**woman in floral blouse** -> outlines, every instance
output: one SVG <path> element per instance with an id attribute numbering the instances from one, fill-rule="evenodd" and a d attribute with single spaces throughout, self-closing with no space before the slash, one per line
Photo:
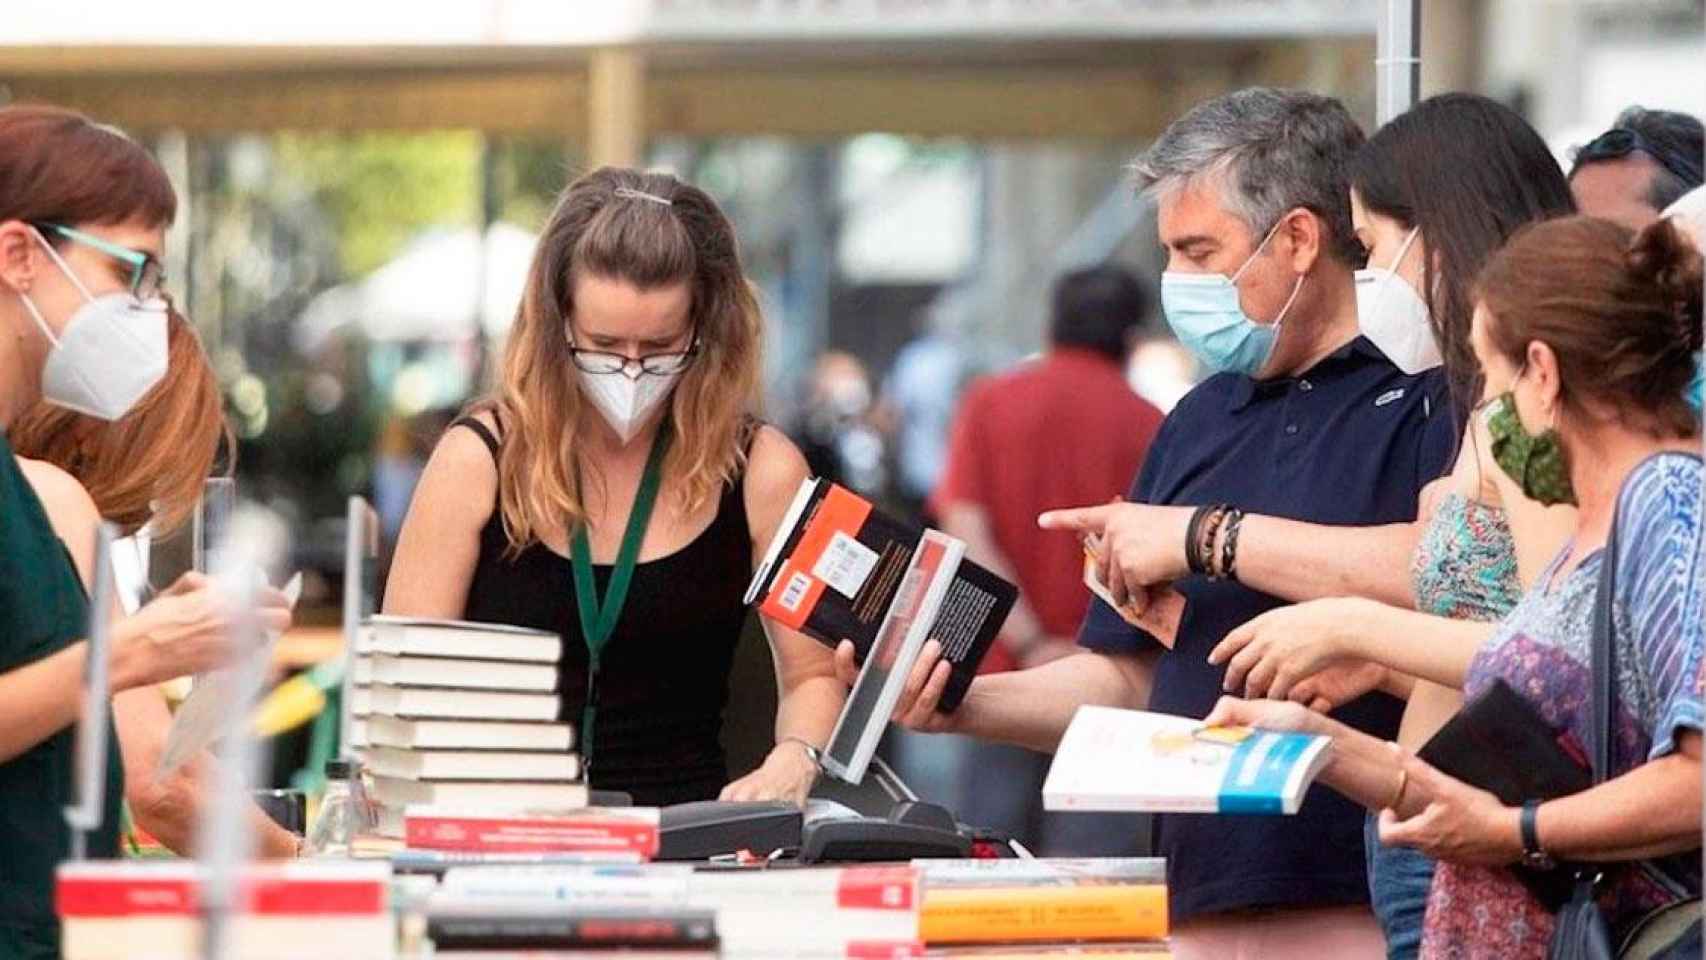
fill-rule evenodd
<path id="1" fill-rule="evenodd" d="M 1488 384 L 1482 408 L 1494 461 L 1538 501 L 1578 505 L 1575 534 L 1515 608 L 1498 624 L 1453 623 L 1372 605 L 1345 608 L 1341 635 L 1310 640 L 1317 649 L 1269 651 L 1235 670 L 1272 669 L 1275 656 L 1321 661 L 1365 659 L 1476 695 L 1502 679 L 1582 752 L 1592 735 L 1592 610 L 1603 563 L 1615 563 L 1614 736 L 1608 782 L 1582 793 L 1533 804 L 1531 841 L 1524 840 L 1523 809 L 1445 775 L 1397 748 L 1290 703 L 1225 699 L 1207 720 L 1333 735 L 1336 751 L 1321 781 L 1382 814 L 1381 840 L 1417 848 L 1441 862 L 1428 907 L 1422 956 L 1440 958 L 1542 958 L 1554 919 L 1508 868 L 1530 853 L 1606 865 L 1603 903 L 1616 927 L 1673 898 L 1672 885 L 1700 892 L 1702 645 L 1706 568 L 1702 553 L 1700 421 L 1684 396 L 1701 344 L 1702 256 L 1665 220 L 1636 236 L 1609 221 L 1573 216 L 1527 227 L 1493 258 L 1480 279 L 1472 343 Z M 1615 516 L 1619 541 L 1616 557 L 1603 555 Z"/>

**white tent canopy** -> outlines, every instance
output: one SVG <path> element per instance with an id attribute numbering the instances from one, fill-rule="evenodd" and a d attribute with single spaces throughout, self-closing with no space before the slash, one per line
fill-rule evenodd
<path id="1" fill-rule="evenodd" d="M 416 238 L 394 259 L 359 280 L 329 289 L 312 299 L 294 326 L 293 343 L 303 354 L 313 354 L 340 330 L 356 326 L 370 341 L 463 341 L 475 335 L 477 322 L 487 335 L 498 340 L 508 331 L 521 297 L 537 237 L 515 224 L 493 223 L 486 233 L 483 251 L 475 228 L 429 230 Z"/>

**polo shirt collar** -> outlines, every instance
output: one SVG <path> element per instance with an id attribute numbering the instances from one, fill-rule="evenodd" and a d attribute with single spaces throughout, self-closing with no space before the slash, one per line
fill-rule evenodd
<path id="1" fill-rule="evenodd" d="M 1297 376 L 1260 380 L 1241 375 L 1228 394 L 1228 411 L 1236 414 L 1257 400 L 1283 394 L 1299 381 L 1306 379 L 1318 382 L 1372 362 L 1390 364 L 1390 360 L 1364 336 L 1359 335 L 1319 361 L 1313 366 Z"/>

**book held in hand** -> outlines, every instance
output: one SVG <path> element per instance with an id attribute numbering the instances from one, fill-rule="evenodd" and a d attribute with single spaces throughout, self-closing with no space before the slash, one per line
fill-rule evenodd
<path id="1" fill-rule="evenodd" d="M 1086 705 L 1077 711 L 1056 753 L 1043 788 L 1045 810 L 1247 814 L 1296 814 L 1310 785 L 1330 759 L 1331 739 L 1321 736 L 1235 727 L 1205 728 L 1199 720 L 1149 712 Z"/>
<path id="2" fill-rule="evenodd" d="M 747 591 L 746 601 L 775 622 L 806 633 L 833 647 L 845 639 L 854 642 L 861 663 L 868 658 L 890 613 L 908 599 L 924 599 L 923 605 L 909 612 L 929 639 L 937 640 L 953 670 L 939 708 L 949 712 L 957 706 L 1017 598 L 1017 587 L 963 556 L 964 545 L 958 541 L 949 561 L 930 573 L 945 580 L 944 588 L 931 592 L 929 583 L 918 584 L 922 592 L 911 592 L 907 576 L 927 531 L 891 516 L 846 489 L 822 479 L 806 479 L 799 488 Z M 937 531 L 936 538 L 952 540 Z"/>

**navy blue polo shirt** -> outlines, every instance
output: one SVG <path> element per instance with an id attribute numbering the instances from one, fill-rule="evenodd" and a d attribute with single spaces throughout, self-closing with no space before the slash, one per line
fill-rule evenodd
<path id="1" fill-rule="evenodd" d="M 1194 505 L 1224 502 L 1254 513 L 1323 524 L 1368 525 L 1414 520 L 1420 487 L 1444 473 L 1459 439 L 1441 371 L 1406 376 L 1361 336 L 1297 377 L 1260 382 L 1235 374 L 1216 374 L 1187 395 L 1165 421 L 1131 491 L 1130 500 L 1155 504 Z M 1339 905 L 1368 902 L 1360 807 L 1325 787 L 1317 786 L 1296 816 L 1161 815 L 1154 818 L 1156 849 L 1166 859 L 1173 921 L 1249 909 Z M 1177 583 L 1187 602 L 1175 646 L 1158 660 L 1149 709 L 1176 715 L 1203 718 L 1221 696 L 1224 668 L 1207 664 L 1206 656 L 1232 629 L 1285 602 L 1233 582 L 1191 577 Z M 1094 651 L 1117 654 L 1139 653 L 1157 642 L 1098 601 L 1093 604 L 1080 631 L 1079 644 Z M 1378 692 L 1340 708 L 1333 717 L 1373 736 L 1395 737 L 1402 704 Z"/>

